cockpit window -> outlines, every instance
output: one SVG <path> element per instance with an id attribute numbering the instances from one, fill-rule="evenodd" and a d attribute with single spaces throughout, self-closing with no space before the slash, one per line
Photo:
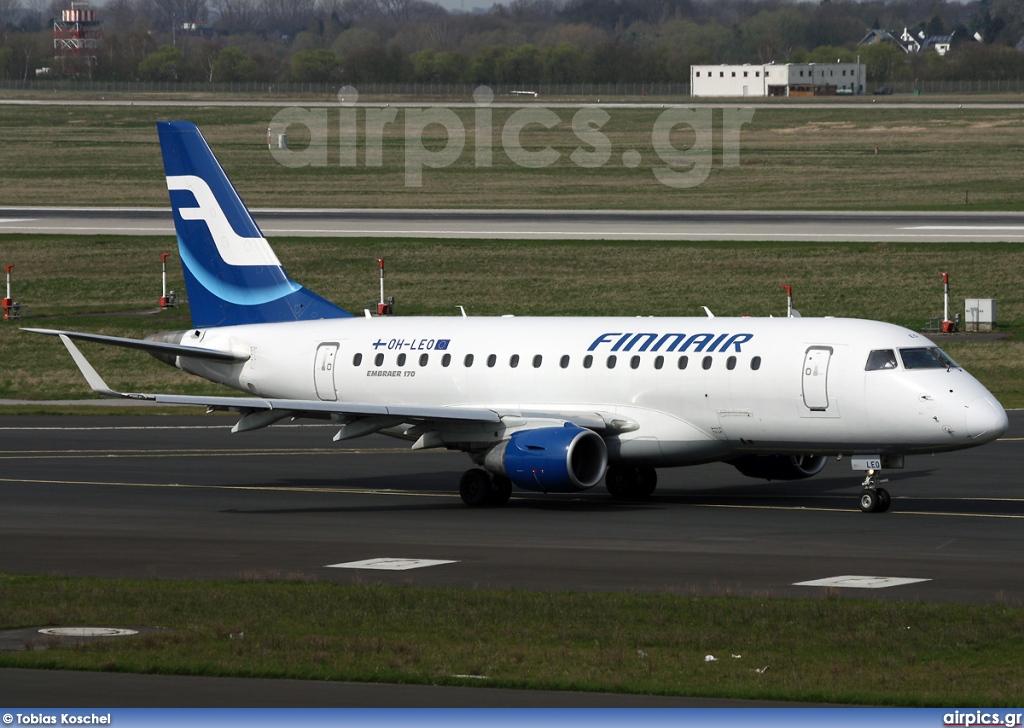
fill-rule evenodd
<path id="1" fill-rule="evenodd" d="M 870 353 L 865 367 L 865 371 L 872 371 L 890 369 L 894 369 L 898 366 L 894 350 L 875 350 Z"/>
<path id="2" fill-rule="evenodd" d="M 920 348 L 912 348 L 900 349 L 900 353 L 905 369 L 935 369 L 940 368 L 945 369 L 958 368 L 957 363 L 937 347 L 922 347 Z"/>

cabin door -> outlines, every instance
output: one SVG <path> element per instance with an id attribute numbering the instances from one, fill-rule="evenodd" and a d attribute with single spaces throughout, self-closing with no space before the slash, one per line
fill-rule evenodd
<path id="1" fill-rule="evenodd" d="M 833 351 L 832 347 L 822 347 L 816 346 L 807 348 L 804 359 L 802 377 L 802 389 L 804 405 L 811 411 L 823 412 L 828 410 L 829 406 L 828 385 L 828 372 L 830 361 Z"/>
<path id="2" fill-rule="evenodd" d="M 317 395 L 321 401 L 337 401 L 337 396 L 334 376 L 336 359 L 339 347 L 339 343 L 323 343 L 317 349 L 314 366 L 314 382 Z"/>

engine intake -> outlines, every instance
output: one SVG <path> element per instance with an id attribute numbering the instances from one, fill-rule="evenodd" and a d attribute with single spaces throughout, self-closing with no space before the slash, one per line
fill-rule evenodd
<path id="1" fill-rule="evenodd" d="M 746 455 L 727 461 L 745 476 L 770 480 L 798 480 L 811 477 L 821 472 L 826 463 L 826 456 L 820 455 Z"/>
<path id="2" fill-rule="evenodd" d="M 563 427 L 550 427 L 519 431 L 487 452 L 484 462 L 486 469 L 495 474 L 507 477 L 517 486 L 526 490 L 545 492 L 574 492 L 590 488 L 600 482 L 607 468 L 607 449 L 603 439 L 593 431 L 568 423 Z"/>

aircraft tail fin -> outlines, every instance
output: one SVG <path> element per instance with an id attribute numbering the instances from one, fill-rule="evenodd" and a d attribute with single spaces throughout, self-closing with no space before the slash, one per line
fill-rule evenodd
<path id="1" fill-rule="evenodd" d="M 186 121 L 157 122 L 165 171 L 193 323 L 196 328 L 349 317 L 350 314 L 291 280 L 237 193 L 197 127 Z"/>

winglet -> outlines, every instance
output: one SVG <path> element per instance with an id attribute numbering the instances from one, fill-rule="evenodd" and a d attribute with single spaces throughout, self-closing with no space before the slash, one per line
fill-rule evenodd
<path id="1" fill-rule="evenodd" d="M 144 395 L 133 395 L 112 390 L 67 335 L 60 333 L 59 337 L 71 355 L 79 369 L 94 392 L 102 396 L 118 398 L 141 399 L 153 399 Z"/>

